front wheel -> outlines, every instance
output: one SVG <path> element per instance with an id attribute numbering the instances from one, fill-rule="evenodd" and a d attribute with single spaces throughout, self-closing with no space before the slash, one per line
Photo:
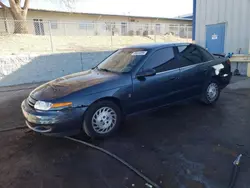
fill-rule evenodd
<path id="1" fill-rule="evenodd" d="M 204 104 L 213 104 L 219 99 L 220 95 L 220 88 L 217 81 L 213 80 L 207 84 L 206 85 L 204 88 L 202 95 L 201 100 Z"/>
<path id="2" fill-rule="evenodd" d="M 119 107 L 116 104 L 111 101 L 102 101 L 92 104 L 86 112 L 84 118 L 83 125 L 83 129 L 87 135 L 93 138 L 102 138 L 107 137 L 111 135 L 116 131 L 119 126 L 121 122 L 121 111 Z"/>

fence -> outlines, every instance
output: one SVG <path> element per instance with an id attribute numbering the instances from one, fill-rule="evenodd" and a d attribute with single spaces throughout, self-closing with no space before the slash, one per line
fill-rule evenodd
<path id="1" fill-rule="evenodd" d="M 159 23 L 146 23 L 144 24 L 132 22 L 124 22 L 119 24 L 112 22 L 97 22 L 93 23 L 79 22 L 68 22 L 44 21 L 37 19 L 32 20 L 23 21 L 5 20 L 0 20 L 0 43 L 1 53 L 8 54 L 29 53 L 33 52 L 40 53 L 63 52 L 95 51 L 106 50 L 113 50 L 122 47 L 135 44 L 158 42 L 191 42 L 192 32 L 192 26 L 186 25 Z"/>

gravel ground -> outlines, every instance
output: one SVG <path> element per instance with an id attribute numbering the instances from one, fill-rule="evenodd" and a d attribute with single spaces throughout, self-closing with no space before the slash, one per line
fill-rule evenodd
<path id="1" fill-rule="evenodd" d="M 237 82 L 237 87 L 231 85 L 230 89 L 224 90 L 218 103 L 214 106 L 204 106 L 194 101 L 187 102 L 167 109 L 162 109 L 154 112 L 131 117 L 125 123 L 115 137 L 105 140 L 89 140 L 85 135 L 79 135 L 75 137 L 90 142 L 109 150 L 121 157 L 165 188 L 224 188 L 228 186 L 230 174 L 232 169 L 232 162 L 238 154 L 250 150 L 249 124 L 250 120 L 249 112 L 250 108 L 250 80 L 248 80 L 248 88 L 246 88 L 246 80 L 244 80 L 243 89 L 238 84 L 242 81 Z M 145 182 L 119 163 L 99 152 L 65 139 L 42 136 L 27 130 L 17 130 L 0 134 L 0 188 L 16 188 L 23 187 L 27 188 L 40 187 L 52 188 L 56 187 L 63 188 L 71 187 L 98 188 L 120 188 L 145 187 Z M 15 88 L 0 92 L 0 127 L 4 128 L 25 125 L 20 109 L 20 103 L 31 90 L 26 86 Z M 243 156 L 239 178 L 235 188 L 249 188 L 250 182 L 250 159 Z"/>
<path id="2" fill-rule="evenodd" d="M 147 37 L 139 36 L 81 36 L 52 36 L 52 44 L 55 52 L 73 52 L 82 51 L 111 50 L 130 45 L 144 43 L 148 43 L 158 42 L 191 42 L 191 39 L 185 39 L 177 37 L 171 35 L 159 36 L 155 37 L 151 35 Z M 23 35 L 17 34 L 15 35 L 10 35 L 0 36 L 0 43 L 1 55 L 17 54 L 28 53 L 52 53 L 51 41 L 50 36 Z"/>

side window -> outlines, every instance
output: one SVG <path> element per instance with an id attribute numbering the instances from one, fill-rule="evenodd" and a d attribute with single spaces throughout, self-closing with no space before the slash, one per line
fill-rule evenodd
<path id="1" fill-rule="evenodd" d="M 143 67 L 144 70 L 149 69 L 155 69 L 157 73 L 162 72 L 173 69 L 178 68 L 176 63 L 175 58 L 174 52 L 172 47 L 167 48 L 161 49 L 157 51 L 151 56 L 149 58 L 146 62 Z"/>
<path id="2" fill-rule="evenodd" d="M 51 29 L 58 29 L 58 24 L 56 20 L 52 20 L 51 22 L 50 20 L 50 25 Z"/>
<path id="3" fill-rule="evenodd" d="M 191 45 L 182 46 L 178 46 L 178 48 L 180 56 L 179 55 L 180 63 L 181 67 L 192 65 L 200 63 L 204 62 L 203 61 L 202 55 L 199 49 L 194 45 L 190 44 Z"/>
<path id="4" fill-rule="evenodd" d="M 214 59 L 212 55 L 204 49 L 200 47 L 197 47 L 200 51 L 202 55 L 203 62 L 210 61 Z"/>

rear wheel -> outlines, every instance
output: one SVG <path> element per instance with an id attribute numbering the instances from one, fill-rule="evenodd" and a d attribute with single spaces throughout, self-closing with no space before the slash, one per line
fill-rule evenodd
<path id="1" fill-rule="evenodd" d="M 102 138 L 107 137 L 111 135 L 116 131 L 119 126 L 121 122 L 121 111 L 119 107 L 114 103 L 111 101 L 102 101 L 92 104 L 86 112 L 84 118 L 83 125 L 83 129 L 87 135 L 93 138 L 98 137 L 98 138 Z"/>
<path id="2" fill-rule="evenodd" d="M 204 88 L 202 95 L 201 100 L 204 104 L 213 104 L 219 99 L 220 95 L 220 88 L 218 82 L 215 80 L 213 80 L 207 84 L 206 85 Z"/>

